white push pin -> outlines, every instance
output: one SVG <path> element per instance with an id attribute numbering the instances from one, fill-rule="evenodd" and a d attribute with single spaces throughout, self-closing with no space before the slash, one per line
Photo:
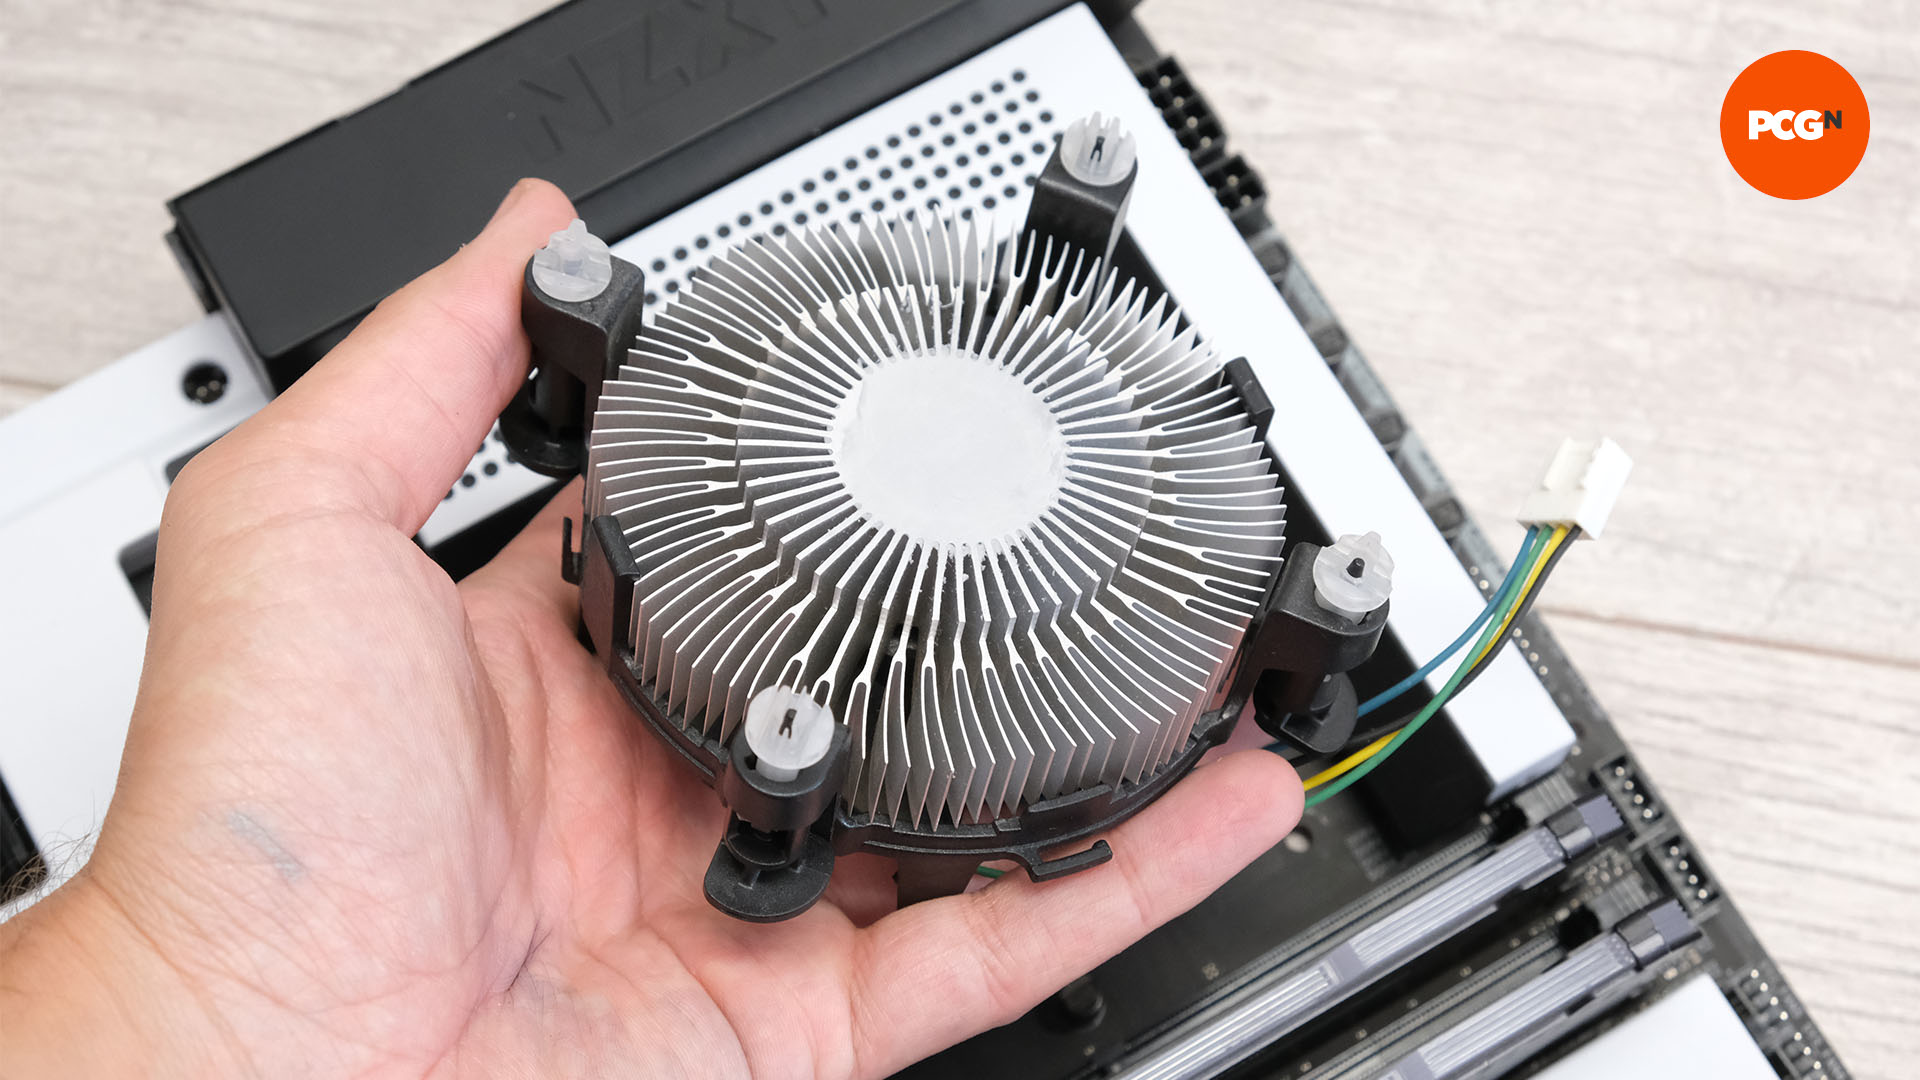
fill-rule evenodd
<path id="1" fill-rule="evenodd" d="M 1104 118 L 1100 112 L 1073 121 L 1062 135 L 1061 160 L 1069 173 L 1082 182 L 1098 186 L 1115 184 L 1126 178 L 1135 161 L 1136 151 L 1134 137 L 1123 130 L 1118 118 Z"/>
<path id="2" fill-rule="evenodd" d="M 831 748 L 834 720 L 830 710 L 795 688 L 776 685 L 760 691 L 748 703 L 742 734 L 755 759 L 754 769 L 767 779 L 778 782 L 792 781 L 801 771 L 819 763 Z"/>
<path id="3" fill-rule="evenodd" d="M 588 300 L 603 293 L 612 279 L 611 252 L 606 244 L 588 231 L 583 221 L 575 218 L 565 230 L 551 234 L 549 242 L 533 256 L 532 273 L 534 283 L 549 296 L 559 301 L 574 302 Z"/>
<path id="4" fill-rule="evenodd" d="M 1385 603 L 1390 596 L 1393 561 L 1376 533 L 1370 532 L 1364 535 L 1348 534 L 1321 550 L 1316 557 L 1312 571 L 1317 602 L 1324 608 L 1358 621 Z"/>

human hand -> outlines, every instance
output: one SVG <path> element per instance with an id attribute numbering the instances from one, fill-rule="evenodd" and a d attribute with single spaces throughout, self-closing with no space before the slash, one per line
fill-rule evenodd
<path id="1" fill-rule="evenodd" d="M 708 907 L 700 883 L 727 814 L 713 794 L 637 721 L 598 663 L 575 642 L 576 592 L 558 576 L 559 520 L 580 501 L 571 487 L 489 565 L 456 586 L 411 540 L 526 375 L 529 351 L 518 322 L 520 273 L 527 258 L 573 211 L 550 184 L 521 182 L 475 242 L 388 300 L 304 379 L 190 464 L 173 486 L 162 523 L 147 657 L 117 790 L 89 865 L 55 894 L 0 930 L 0 1074 L 196 1075 L 879 1076 L 1019 1013 L 1204 896 L 1283 836 L 1300 815 L 1301 789 L 1283 760 L 1259 751 L 1220 757 L 1114 833 L 1111 863 L 1048 885 L 1011 875 L 978 891 L 893 911 L 890 864 L 869 855 L 844 858 L 822 903 L 776 926 L 740 923 Z"/>

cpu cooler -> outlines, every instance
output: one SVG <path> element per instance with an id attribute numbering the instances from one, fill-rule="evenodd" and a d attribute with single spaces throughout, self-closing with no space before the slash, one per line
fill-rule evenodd
<path id="1" fill-rule="evenodd" d="M 744 919 L 775 920 L 801 913 L 824 891 L 836 854 L 865 849 L 896 857 L 901 902 L 959 891 L 984 860 L 1010 859 L 1041 880 L 1104 862 L 1111 850 L 1094 835 L 1152 801 L 1225 737 L 1250 695 L 1270 728 L 1316 750 L 1335 748 L 1351 732 L 1352 690 L 1340 674 L 1369 655 L 1385 623 L 1386 560 L 1313 584 L 1317 548 L 1296 542 L 1283 575 L 1285 501 L 1263 434 L 1272 410 L 1244 360 L 1225 362 L 1149 276 L 1122 273 L 1123 218 L 1136 168 L 1128 138 L 1096 117 L 1069 129 L 1037 183 L 1024 230 L 1002 239 L 971 222 L 926 215 L 754 238 L 715 255 L 647 326 L 638 319 L 642 274 L 574 225 L 528 264 L 524 311 L 537 369 L 501 424 L 517 456 L 554 474 L 585 473 L 582 537 L 563 567 L 580 588 L 585 631 L 640 719 L 715 786 L 733 814 L 704 880 L 714 906 Z"/>

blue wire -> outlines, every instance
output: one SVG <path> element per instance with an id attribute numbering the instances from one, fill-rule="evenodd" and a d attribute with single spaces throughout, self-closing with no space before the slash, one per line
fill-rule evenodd
<path id="1" fill-rule="evenodd" d="M 1539 527 L 1529 528 L 1526 540 L 1504 579 L 1478 617 L 1446 648 L 1423 666 L 1393 686 L 1369 699 L 1359 706 L 1357 716 L 1363 717 L 1390 703 L 1408 690 L 1422 682 L 1451 657 L 1473 640 L 1491 618 L 1512 585 L 1530 564 L 1546 532 Z"/>

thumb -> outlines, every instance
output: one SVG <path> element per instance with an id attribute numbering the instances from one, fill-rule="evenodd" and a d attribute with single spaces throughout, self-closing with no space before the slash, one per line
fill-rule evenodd
<path id="1" fill-rule="evenodd" d="M 408 534 L 415 533 L 457 478 L 527 374 L 529 347 L 520 324 L 520 292 L 525 263 L 534 251 L 575 216 L 572 205 L 557 187 L 531 178 L 517 183 L 478 236 L 443 263 L 387 298 L 345 340 L 267 407 L 194 460 L 201 472 L 215 472 L 223 463 L 254 473 L 286 464 L 298 471 L 298 485 L 249 484 L 263 496 L 253 501 L 262 512 L 274 513 L 276 498 L 296 498 L 303 506 L 323 502 L 366 512 Z"/>

